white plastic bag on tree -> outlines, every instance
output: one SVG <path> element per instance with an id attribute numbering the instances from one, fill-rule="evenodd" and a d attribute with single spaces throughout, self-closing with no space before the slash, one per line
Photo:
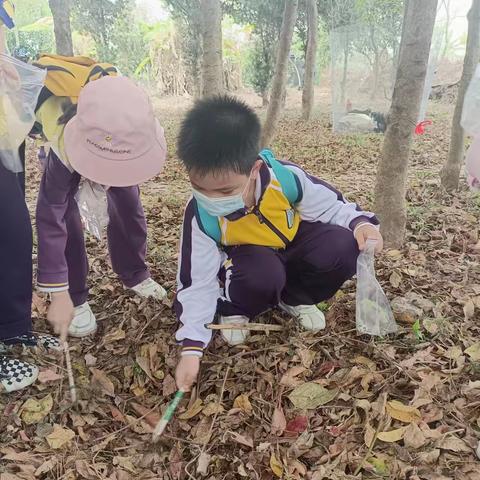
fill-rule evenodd
<path id="1" fill-rule="evenodd" d="M 46 73 L 45 71 L 22 62 L 4 54 L 0 54 L 0 160 L 7 169 L 16 173 L 23 171 L 23 166 L 19 156 L 18 149 L 30 131 L 35 121 L 35 109 L 40 92 L 43 86 Z"/>
<path id="2" fill-rule="evenodd" d="M 397 331 L 398 327 L 395 321 L 389 302 L 376 278 L 374 264 L 375 241 L 367 241 L 366 247 L 364 251 L 360 253 L 357 262 L 357 282 L 356 305 L 356 327 L 358 333 L 379 336 L 384 336 Z"/>
<path id="3" fill-rule="evenodd" d="M 96 183 L 90 181 L 82 178 L 82 182 L 76 195 L 76 199 L 84 226 L 87 231 L 101 241 L 103 233 L 109 222 L 107 197 L 105 187 Z"/>
<path id="4" fill-rule="evenodd" d="M 466 92 L 462 112 L 461 124 L 467 133 L 474 136 L 480 136 L 480 65 L 478 65 Z"/>

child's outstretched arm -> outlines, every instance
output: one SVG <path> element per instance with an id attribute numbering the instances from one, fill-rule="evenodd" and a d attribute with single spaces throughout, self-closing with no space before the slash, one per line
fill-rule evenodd
<path id="1" fill-rule="evenodd" d="M 378 229 L 379 221 L 373 213 L 364 211 L 355 203 L 347 201 L 340 192 L 327 183 L 309 174 L 297 165 L 285 162 L 284 165 L 295 173 L 300 182 L 303 194 L 301 200 L 297 205 L 302 220 L 310 222 L 319 222 L 334 224 L 351 230 L 358 243 L 360 251 L 364 249 L 367 239 L 377 240 L 377 252 L 383 248 L 383 240 Z"/>
<path id="2" fill-rule="evenodd" d="M 176 334 L 176 339 L 182 345 L 181 357 L 176 374 L 177 385 L 179 389 L 189 390 L 195 381 L 198 371 L 200 360 L 203 354 L 203 350 L 210 341 L 212 332 L 205 327 L 213 321 L 217 306 L 217 301 L 220 295 L 218 276 L 222 260 L 220 252 L 215 241 L 209 237 L 201 230 L 195 217 L 194 208 L 194 203 L 191 199 L 185 211 L 180 250 L 177 280 L 178 288 L 175 303 L 176 314 L 181 326 Z"/>
<path id="3" fill-rule="evenodd" d="M 72 173 L 63 165 L 58 157 L 51 153 L 47 160 L 40 186 L 39 196 L 37 201 L 36 222 L 38 238 L 38 266 L 37 283 L 40 291 L 51 293 L 52 300 L 47 317 L 61 337 L 65 340 L 69 325 L 73 317 L 73 305 L 68 292 L 68 269 L 65 251 L 67 245 L 68 235 L 66 217 L 68 209 L 77 210 L 78 222 L 80 222 L 78 211 L 73 194 L 75 187 L 75 183 L 78 184 L 78 174 Z"/>

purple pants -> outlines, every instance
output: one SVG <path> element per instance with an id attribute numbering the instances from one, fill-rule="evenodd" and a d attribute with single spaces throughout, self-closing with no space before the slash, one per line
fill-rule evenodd
<path id="1" fill-rule="evenodd" d="M 75 197 L 81 177 L 77 172 L 70 172 L 62 163 L 54 153 L 50 152 L 45 165 L 37 205 L 38 259 L 38 283 L 42 285 L 68 283 L 70 295 L 75 306 L 81 305 L 87 300 L 88 292 L 87 280 L 88 270 L 88 263 L 84 239 L 83 226 Z M 151 276 L 145 261 L 147 238 L 147 228 L 138 185 L 130 187 L 112 187 L 107 190 L 109 221 L 107 232 L 108 244 L 112 267 L 126 287 L 132 287 Z"/>
<path id="2" fill-rule="evenodd" d="M 357 258 L 359 254 L 358 246 L 351 231 L 338 226 L 327 224 L 302 222 L 294 240 L 287 249 L 279 251 L 266 247 L 247 245 L 234 247 L 226 250 L 229 258 L 228 267 L 219 273 L 225 284 L 225 298 L 218 301 L 218 313 L 225 316 L 242 315 L 252 318 L 276 306 L 281 301 L 289 305 L 313 305 L 330 298 L 337 292 L 344 282 L 355 274 Z"/>

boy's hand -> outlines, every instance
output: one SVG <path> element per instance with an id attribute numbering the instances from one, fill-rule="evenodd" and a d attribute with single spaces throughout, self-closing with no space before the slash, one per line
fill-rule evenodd
<path id="1" fill-rule="evenodd" d="M 61 292 L 55 292 L 51 294 L 52 300 L 47 312 L 47 319 L 53 327 L 56 334 L 58 334 L 63 342 L 66 341 L 70 324 L 74 316 L 74 306 L 68 291 L 63 291 Z"/>
<path id="2" fill-rule="evenodd" d="M 381 234 L 376 227 L 371 224 L 363 224 L 354 230 L 354 236 L 358 244 L 360 251 L 364 251 L 366 247 L 367 240 L 372 240 L 376 241 L 375 253 L 380 253 L 383 249 L 383 238 Z"/>
<path id="3" fill-rule="evenodd" d="M 186 392 L 190 391 L 193 385 L 196 381 L 199 372 L 200 362 L 200 357 L 193 355 L 185 355 L 181 356 L 180 360 L 177 366 L 175 375 L 176 379 L 177 388 Z"/>

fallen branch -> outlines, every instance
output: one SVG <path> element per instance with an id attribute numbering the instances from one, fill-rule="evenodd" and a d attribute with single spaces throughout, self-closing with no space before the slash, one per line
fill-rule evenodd
<path id="1" fill-rule="evenodd" d="M 284 327 L 280 325 L 265 324 L 255 323 L 250 324 L 209 324 L 206 328 L 213 330 L 238 330 L 261 331 L 283 331 Z"/>

